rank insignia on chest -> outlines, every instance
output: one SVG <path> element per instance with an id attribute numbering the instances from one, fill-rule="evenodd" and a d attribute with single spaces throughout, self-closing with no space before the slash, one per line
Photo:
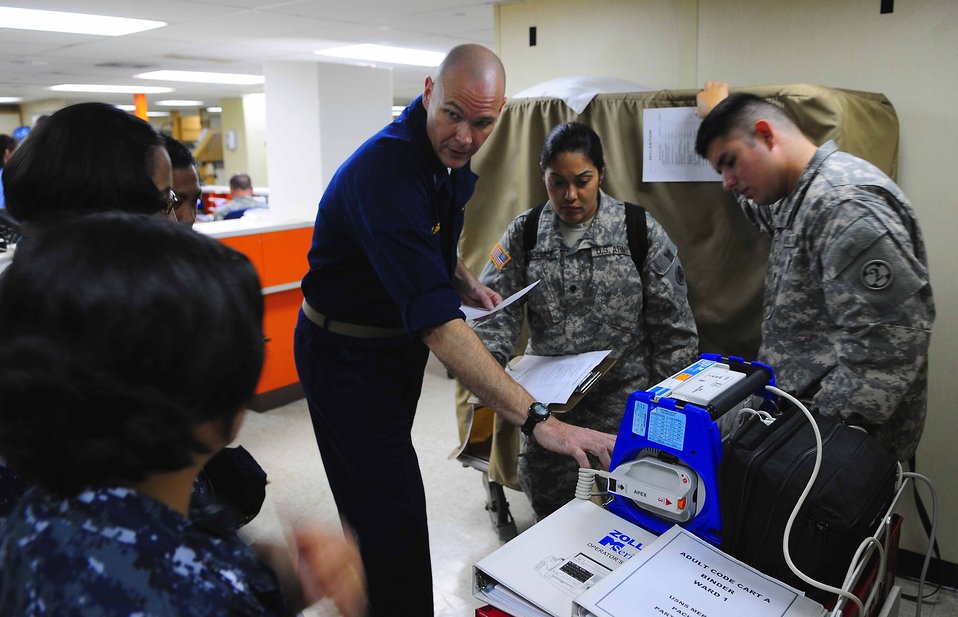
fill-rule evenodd
<path id="1" fill-rule="evenodd" d="M 503 248 L 500 243 L 497 242 L 489 254 L 490 259 L 497 269 L 502 270 L 511 259 L 511 257 Z"/>
<path id="2" fill-rule="evenodd" d="M 441 228 L 441 224 L 437 222 L 431 229 L 431 232 L 433 235 L 438 234 Z"/>

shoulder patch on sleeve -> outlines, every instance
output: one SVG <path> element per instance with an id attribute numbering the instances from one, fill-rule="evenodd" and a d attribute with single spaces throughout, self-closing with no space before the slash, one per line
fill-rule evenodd
<path id="1" fill-rule="evenodd" d="M 883 235 L 863 251 L 829 284 L 844 297 L 855 297 L 860 304 L 870 306 L 879 316 L 901 306 L 912 296 L 918 292 L 926 283 L 920 273 L 916 272 L 912 265 L 900 252 L 898 248 L 887 235 Z"/>
<path id="2" fill-rule="evenodd" d="M 498 241 L 488 255 L 492 263 L 498 270 L 502 270 L 505 266 L 512 258 L 505 250 Z"/>

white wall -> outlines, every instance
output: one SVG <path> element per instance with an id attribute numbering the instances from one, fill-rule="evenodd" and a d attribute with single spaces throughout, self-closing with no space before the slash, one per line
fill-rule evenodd
<path id="1" fill-rule="evenodd" d="M 328 63 L 319 63 L 318 70 L 320 82 L 320 132 L 322 139 L 322 170 L 321 181 L 324 188 L 340 165 L 368 138 L 392 121 L 392 70 Z M 428 72 L 424 68 L 423 77 Z"/>
<path id="2" fill-rule="evenodd" d="M 533 85 L 558 77 L 579 76 L 611 77 L 649 85 L 654 89 L 692 87 L 695 81 L 697 1 L 693 0 L 602 0 L 598 2 L 582 2 L 578 0 L 529 0 L 525 2 L 496 5 L 496 45 L 507 71 L 507 96 Z M 529 47 L 529 29 L 536 26 L 537 45 Z"/>
<path id="3" fill-rule="evenodd" d="M 270 207 L 292 217 L 311 219 L 325 187 L 335 170 L 362 142 L 391 121 L 392 77 L 390 70 L 326 63 L 288 62 L 268 62 L 264 65 L 266 106 L 266 123 L 268 139 L 267 163 L 270 180 Z"/>
<path id="4" fill-rule="evenodd" d="M 728 81 L 733 86 L 796 83 L 809 83 L 884 93 L 896 108 L 900 122 L 899 183 L 913 202 L 924 230 L 938 315 L 932 339 L 928 422 L 918 456 L 920 469 L 936 483 L 942 499 L 943 526 L 939 530 L 944 559 L 958 562 L 958 482 L 953 447 L 958 431 L 958 253 L 953 244 L 958 222 L 958 200 L 952 182 L 958 144 L 958 23 L 958 1 L 896 2 L 893 14 L 881 15 L 876 0 L 804 0 L 798 3 L 775 0 L 736 0 L 681 2 L 647 0 L 580 3 L 569 0 L 532 0 L 497 8 L 500 51 L 512 92 L 538 81 L 566 75 L 612 76 L 673 88 L 695 88 L 710 78 Z M 924 550 L 917 516 L 908 506 L 904 511 L 906 518 L 904 546 L 912 550 Z M 537 48 L 528 48 L 528 26 L 539 25 Z M 697 54 L 689 67 L 688 50 Z"/>
<path id="5" fill-rule="evenodd" d="M 243 103 L 246 146 L 246 172 L 253 178 L 254 186 L 269 187 L 269 182 L 266 151 L 267 144 L 266 135 L 266 124 L 265 93 L 254 93 L 243 95 L 242 99 Z"/>
<path id="6" fill-rule="evenodd" d="M 229 177 L 236 173 L 247 172 L 246 140 L 243 101 L 242 97 L 221 98 L 219 104 L 222 109 L 220 114 L 221 122 L 221 133 L 223 148 L 223 170 L 217 170 L 217 184 L 226 184 Z M 252 174 L 251 179 L 255 186 L 261 184 L 260 179 Z M 229 132 L 233 132 L 232 148 L 227 146 Z"/>
<path id="7" fill-rule="evenodd" d="M 19 112 L 0 112 L 0 133 L 10 135 L 12 135 L 13 131 L 23 125 L 20 114 Z"/>
<path id="8" fill-rule="evenodd" d="M 20 109 L 24 124 L 32 127 L 34 125 L 36 118 L 42 115 L 49 115 L 54 113 L 60 109 L 76 101 L 67 101 L 66 99 L 58 98 L 56 99 L 47 99 L 36 101 L 22 103 Z"/>
<path id="9" fill-rule="evenodd" d="M 223 170 L 224 182 L 237 173 L 247 173 L 251 178 L 254 187 L 269 187 L 266 148 L 266 121 L 265 94 L 257 93 L 221 100 L 221 129 L 223 140 Z M 231 150 L 226 146 L 228 131 L 233 131 L 236 137 L 235 148 Z"/>

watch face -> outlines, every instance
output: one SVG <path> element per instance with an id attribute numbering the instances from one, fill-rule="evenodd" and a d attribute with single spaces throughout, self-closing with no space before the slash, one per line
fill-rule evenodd
<path id="1" fill-rule="evenodd" d="M 541 403 L 536 402 L 529 406 L 528 416 L 521 428 L 522 432 L 531 437 L 534 426 L 540 422 L 545 421 L 551 414 L 548 408 Z"/>

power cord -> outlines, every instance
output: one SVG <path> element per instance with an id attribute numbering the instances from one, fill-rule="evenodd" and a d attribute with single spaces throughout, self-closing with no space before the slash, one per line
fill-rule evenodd
<path id="1" fill-rule="evenodd" d="M 808 481 L 789 517 L 783 535 L 783 552 L 786 563 L 793 573 L 807 584 L 844 598 L 857 606 L 859 615 L 865 615 L 864 605 L 858 597 L 844 590 L 813 579 L 800 570 L 792 561 L 789 549 L 789 539 L 792 526 L 819 473 L 822 459 L 822 441 L 820 431 L 810 411 L 796 398 L 784 391 L 774 386 L 766 385 L 767 390 L 790 401 L 805 414 L 811 424 L 816 444 L 815 460 L 811 476 Z M 862 551 L 861 546 L 856 556 Z M 865 546 L 870 543 L 866 539 Z"/>
<path id="2" fill-rule="evenodd" d="M 610 472 L 588 468 L 579 468 L 577 482 L 575 492 L 575 497 L 579 499 L 588 500 L 595 496 L 599 496 L 609 494 L 606 492 L 593 493 L 593 484 L 596 476 L 604 478 L 611 481 L 611 476 Z"/>
<path id="3" fill-rule="evenodd" d="M 922 605 L 924 599 L 922 595 L 925 581 L 931 558 L 932 552 L 936 537 L 939 517 L 939 502 L 937 492 L 932 482 L 925 476 L 916 472 L 903 472 L 901 478 L 910 478 L 914 481 L 920 480 L 926 484 L 931 494 L 932 500 L 932 513 L 931 528 L 929 532 L 929 540 L 920 576 L 918 582 L 916 609 L 916 617 L 920 617 Z"/>
<path id="4" fill-rule="evenodd" d="M 810 424 L 816 441 L 816 454 L 811 476 L 793 508 L 784 530 L 782 547 L 786 564 L 795 575 L 809 585 L 836 595 L 856 605 L 859 615 L 866 615 L 877 595 L 881 574 L 877 579 L 865 603 L 852 593 L 813 579 L 800 570 L 792 561 L 789 549 L 789 539 L 792 526 L 816 480 L 821 466 L 823 448 L 820 430 L 811 413 L 803 403 L 790 394 L 774 386 L 766 385 L 765 389 L 789 401 L 804 413 Z M 927 485 L 932 497 L 932 520 L 928 546 L 918 584 L 917 597 L 923 599 L 922 594 L 936 535 L 939 516 L 939 502 L 937 492 L 932 482 L 924 475 L 914 472 L 903 472 L 899 462 L 898 471 L 898 485 L 899 493 L 905 479 L 920 480 Z M 886 570 L 886 556 L 884 548 L 875 537 L 868 537 L 859 545 L 841 587 L 850 587 L 854 578 L 854 574 L 862 562 L 870 558 L 873 552 L 877 550 L 879 557 L 879 574 Z M 612 481 L 610 472 L 588 468 L 579 468 L 575 493 L 575 498 L 587 500 L 595 496 L 607 494 L 607 492 L 593 493 L 594 480 L 596 476 Z M 767 412 L 742 408 L 742 412 L 753 414 L 764 420 L 772 418 Z M 920 617 L 922 602 L 918 601 L 916 607 L 916 617 Z"/>
<path id="5" fill-rule="evenodd" d="M 783 537 L 783 551 L 786 563 L 795 575 L 808 584 L 837 595 L 855 604 L 859 611 L 859 615 L 867 615 L 866 608 L 870 608 L 879 586 L 877 582 L 882 576 L 878 576 L 864 607 L 859 598 L 844 590 L 833 587 L 812 579 L 799 570 L 792 561 L 789 551 L 789 538 L 792 525 L 816 479 L 821 465 L 822 453 L 821 435 L 818 426 L 808 409 L 795 397 L 773 386 L 767 385 L 767 390 L 788 400 L 804 413 L 811 425 L 816 441 L 816 457 L 812 473 L 787 522 Z M 929 539 L 921 574 L 919 579 L 917 596 L 921 598 L 936 535 L 939 516 L 939 502 L 937 492 L 932 482 L 924 475 L 913 472 L 903 472 L 899 462 L 898 471 L 898 495 L 900 495 L 903 483 L 908 477 L 914 481 L 920 480 L 928 486 L 932 497 L 932 520 Z M 849 587 L 856 571 L 862 561 L 869 558 L 871 554 L 863 555 L 870 545 L 879 552 L 879 572 L 883 573 L 886 566 L 884 550 L 875 537 L 869 537 L 864 540 L 856 552 L 842 586 Z M 916 603 L 916 617 L 921 617 L 921 601 Z"/>

